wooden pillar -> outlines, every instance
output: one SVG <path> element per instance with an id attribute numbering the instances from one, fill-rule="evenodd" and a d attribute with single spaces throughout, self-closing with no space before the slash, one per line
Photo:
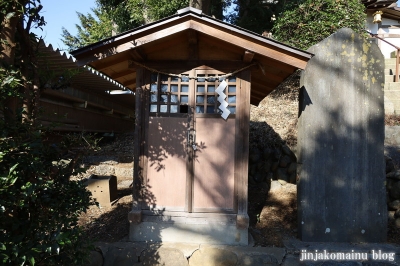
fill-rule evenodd
<path id="1" fill-rule="evenodd" d="M 128 215 L 129 222 L 137 223 L 141 223 L 141 195 L 146 185 L 145 179 L 147 170 L 146 143 L 146 132 L 148 117 L 148 95 L 149 73 L 142 68 L 137 68 L 137 74 L 135 98 L 135 122 L 134 145 L 134 178 L 132 211 Z"/>
<path id="2" fill-rule="evenodd" d="M 248 228 L 249 224 L 249 217 L 247 213 L 248 209 L 248 167 L 249 145 L 249 132 L 250 110 L 251 75 L 251 71 L 247 70 L 240 73 L 238 76 L 240 84 L 237 88 L 237 96 L 236 130 L 236 151 L 235 162 L 236 168 L 235 177 L 235 181 L 237 197 L 237 227 L 240 229 Z"/>

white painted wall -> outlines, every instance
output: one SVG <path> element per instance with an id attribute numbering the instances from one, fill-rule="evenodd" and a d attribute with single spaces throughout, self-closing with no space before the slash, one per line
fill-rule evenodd
<path id="1" fill-rule="evenodd" d="M 369 12 L 367 15 L 366 27 L 368 31 L 374 34 L 379 33 L 380 37 L 384 37 L 386 41 L 387 41 L 398 47 L 400 47 L 400 38 L 389 38 L 389 34 L 399 34 L 400 36 L 400 29 L 395 29 L 383 28 L 380 26 L 400 26 L 400 25 L 399 21 L 385 18 L 382 18 L 382 23 L 378 24 L 374 24 L 373 22 L 373 18 L 372 13 Z M 390 58 L 390 54 L 394 51 L 396 51 L 396 48 L 395 48 L 389 44 L 380 40 L 378 40 L 378 45 L 380 48 L 385 58 Z"/>

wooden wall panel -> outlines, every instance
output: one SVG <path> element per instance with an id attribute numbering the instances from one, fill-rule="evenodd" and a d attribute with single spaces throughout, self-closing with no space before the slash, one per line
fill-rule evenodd
<path id="1" fill-rule="evenodd" d="M 53 124 L 55 126 L 54 130 L 71 131 L 101 132 L 125 132 L 134 130 L 134 121 L 113 115 L 108 115 L 103 113 L 76 107 L 70 106 L 66 104 L 56 103 L 52 103 L 43 99 L 40 103 L 41 111 L 43 111 L 42 118 L 40 119 L 44 125 L 49 125 Z"/>

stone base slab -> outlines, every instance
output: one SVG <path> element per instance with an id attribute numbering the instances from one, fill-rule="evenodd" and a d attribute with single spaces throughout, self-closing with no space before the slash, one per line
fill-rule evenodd
<path id="1" fill-rule="evenodd" d="M 90 263 L 86 265 L 94 266 L 103 265 L 103 266 L 146 265 L 201 266 L 224 265 L 247 266 L 269 265 L 272 266 L 289 266 L 306 265 L 310 266 L 331 265 L 380 265 L 384 266 L 391 265 L 399 265 L 400 261 L 400 249 L 398 246 L 389 244 L 361 243 L 354 244 L 348 243 L 317 243 L 303 242 L 297 239 L 292 238 L 284 240 L 284 247 L 261 247 L 217 245 L 178 243 L 156 243 L 134 242 L 122 242 L 108 243 L 100 242 L 94 243 L 95 249 L 89 258 Z M 312 252 L 316 250 L 326 250 L 330 252 L 368 252 L 368 261 L 355 260 L 351 261 L 308 261 L 305 263 L 301 261 L 304 250 Z M 383 253 L 396 253 L 392 261 L 386 260 L 377 260 L 372 257 L 372 250 L 378 251 L 379 250 Z"/>
<path id="2" fill-rule="evenodd" d="M 202 244 L 216 244 L 235 245 L 248 246 L 248 229 L 238 229 L 236 225 L 232 224 L 219 223 L 215 222 L 204 222 L 204 219 L 196 223 L 190 223 L 156 222 L 141 222 L 140 224 L 130 223 L 129 241 L 164 242 L 180 242 Z"/>

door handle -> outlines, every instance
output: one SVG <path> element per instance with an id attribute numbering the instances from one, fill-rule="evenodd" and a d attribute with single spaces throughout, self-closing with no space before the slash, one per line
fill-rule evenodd
<path id="1" fill-rule="evenodd" d="M 187 135 L 188 135 L 187 145 L 192 147 L 194 149 L 192 150 L 197 150 L 196 141 L 196 131 L 193 129 L 188 129 Z"/>

